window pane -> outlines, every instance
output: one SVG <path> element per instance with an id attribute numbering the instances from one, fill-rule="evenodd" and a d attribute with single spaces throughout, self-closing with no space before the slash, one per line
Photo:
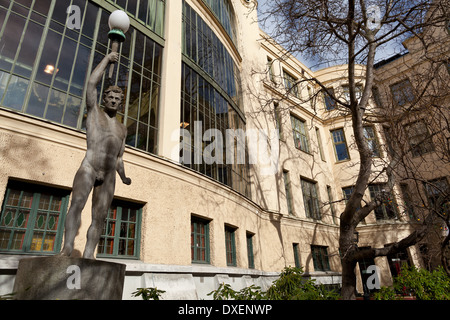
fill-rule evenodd
<path id="1" fill-rule="evenodd" d="M 3 105 L 10 108 L 21 111 L 23 106 L 24 101 L 27 88 L 28 88 L 29 82 L 28 80 L 15 76 L 11 76 L 11 79 L 8 87 L 3 101 Z"/>
<path id="2" fill-rule="evenodd" d="M 27 77 L 31 75 L 32 68 L 35 60 L 41 37 L 43 31 L 43 27 L 35 23 L 30 21 L 27 28 L 24 38 L 22 42 L 20 52 L 17 61 L 15 65 L 14 72 L 20 75 Z"/>
<path id="3" fill-rule="evenodd" d="M 4 30 L 4 34 L 0 40 L 0 68 L 1 68 L 7 71 L 11 70 L 12 65 L 16 55 L 20 40 L 25 24 L 25 20 L 17 15 L 13 13 L 11 13 Z"/>
<path id="4" fill-rule="evenodd" d="M 44 115 L 45 108 L 49 91 L 49 87 L 36 83 L 34 83 L 32 87 L 32 91 L 26 112 L 29 114 L 34 115 L 39 117 L 43 117 Z"/>

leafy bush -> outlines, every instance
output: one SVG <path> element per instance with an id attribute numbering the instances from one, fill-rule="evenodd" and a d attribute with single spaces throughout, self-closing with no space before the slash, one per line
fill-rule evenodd
<path id="1" fill-rule="evenodd" d="M 339 299 L 339 295 L 332 291 L 327 290 L 323 285 L 316 285 L 314 280 L 303 277 L 303 271 L 301 268 L 287 267 L 281 272 L 279 279 L 275 280 L 267 292 L 263 292 L 260 287 L 254 285 L 244 288 L 239 291 L 233 290 L 229 284 L 221 284 L 218 289 L 211 292 L 207 295 L 213 295 L 213 300 L 226 300 L 230 299 L 239 300 L 316 300 L 335 300 Z"/>
<path id="2" fill-rule="evenodd" d="M 380 290 L 379 291 L 374 293 L 374 300 L 395 300 L 400 299 L 396 293 L 396 292 L 394 289 L 394 288 L 382 286 Z"/>
<path id="3" fill-rule="evenodd" d="M 431 272 L 424 269 L 419 269 L 413 266 L 411 267 L 404 265 L 401 270 L 399 276 L 395 278 L 394 287 L 397 293 L 414 295 L 419 300 L 450 300 L 450 278 L 442 267 L 439 267 Z"/>
<path id="4" fill-rule="evenodd" d="M 138 288 L 138 290 L 132 293 L 133 297 L 143 296 L 142 297 L 142 299 L 145 300 L 159 300 L 160 296 L 166 291 L 160 290 L 156 289 L 158 288 L 153 288 L 149 287 L 151 288 Z"/>
<path id="5" fill-rule="evenodd" d="M 258 286 L 252 285 L 248 287 L 244 288 L 239 291 L 233 290 L 229 284 L 221 283 L 218 289 L 211 292 L 207 295 L 213 295 L 213 300 L 258 300 L 265 299 L 265 293 L 260 290 L 262 289 Z"/>

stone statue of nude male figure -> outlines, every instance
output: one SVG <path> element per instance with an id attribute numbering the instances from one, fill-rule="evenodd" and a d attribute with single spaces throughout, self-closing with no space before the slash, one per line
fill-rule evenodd
<path id="1" fill-rule="evenodd" d="M 121 89 L 116 86 L 109 87 L 105 92 L 103 97 L 104 111 L 97 105 L 97 85 L 101 79 L 108 65 L 118 61 L 118 53 L 113 52 L 106 56 L 95 69 L 89 79 L 86 96 L 87 100 L 87 117 L 86 128 L 87 150 L 85 157 L 75 176 L 73 183 L 72 198 L 70 208 L 66 218 L 65 227 L 64 247 L 59 255 L 69 257 L 73 250 L 74 240 L 81 223 L 81 214 L 90 193 L 93 188 L 92 205 L 92 222 L 87 233 L 87 242 L 82 258 L 94 259 L 94 253 L 102 232 L 106 216 L 114 195 L 116 175 L 117 171 L 123 183 L 129 185 L 132 180 L 125 175 L 123 157 L 127 128 L 116 119 L 116 115 L 122 106 L 123 94 Z"/>

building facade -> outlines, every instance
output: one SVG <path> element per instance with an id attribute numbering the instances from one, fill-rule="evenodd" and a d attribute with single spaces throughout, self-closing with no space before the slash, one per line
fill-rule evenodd
<path id="1" fill-rule="evenodd" d="M 97 258 L 127 264 L 124 298 L 129 300 L 135 288 L 154 287 L 167 291 L 162 298 L 173 299 L 211 298 L 206 295 L 225 281 L 237 289 L 253 284 L 266 288 L 285 266 L 300 266 L 319 282 L 336 286 L 340 285 L 339 216 L 356 178 L 358 157 L 348 119 L 336 112 L 332 102 L 313 88 L 295 86 L 299 79 L 316 77 L 336 92 L 346 95 L 346 66 L 335 66 L 314 72 L 293 57 L 286 58 L 284 50 L 271 41 L 260 41 L 265 34 L 259 29 L 253 3 L 245 0 L 218 1 L 214 0 L 152 1 L 134 0 L 8 0 L 0 2 L 0 141 L 1 145 L 0 194 L 0 294 L 11 293 L 18 262 L 23 257 L 57 254 L 62 246 L 65 216 L 69 205 L 73 178 L 85 154 L 85 93 L 88 76 L 109 50 L 108 17 L 116 9 L 126 10 L 132 23 L 125 42 L 120 47 L 120 57 L 112 79 L 104 78 L 98 86 L 100 104 L 102 89 L 114 83 L 125 90 L 124 110 L 117 115 L 127 128 L 125 169 L 132 182 L 129 187 L 118 182 L 97 252 Z M 402 239 L 412 230 L 410 217 L 406 215 L 402 197 L 400 191 L 393 196 L 393 205 L 384 205 L 368 216 L 359 229 L 359 246 L 379 246 Z M 359 262 L 359 292 L 370 265 L 379 265 L 381 285 L 390 285 L 398 259 L 417 265 L 423 264 L 419 249 L 414 245 L 400 255 Z M 366 132 L 376 161 L 383 162 L 389 157 L 384 129 L 377 125 L 367 125 Z M 76 254 L 81 255 L 90 223 L 91 200 L 87 201 L 76 242 Z M 366 196 L 368 201 L 382 190 L 387 177 L 379 175 L 370 186 Z M 365 68 L 358 66 L 362 86 Z M 377 76 L 382 77 L 381 67 Z"/>

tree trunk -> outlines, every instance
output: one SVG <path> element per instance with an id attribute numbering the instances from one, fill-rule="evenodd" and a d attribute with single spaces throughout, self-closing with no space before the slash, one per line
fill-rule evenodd
<path id="1" fill-rule="evenodd" d="M 342 259 L 342 286 L 341 295 L 343 300 L 356 300 L 356 276 L 355 272 L 356 262 L 352 259 Z"/>

